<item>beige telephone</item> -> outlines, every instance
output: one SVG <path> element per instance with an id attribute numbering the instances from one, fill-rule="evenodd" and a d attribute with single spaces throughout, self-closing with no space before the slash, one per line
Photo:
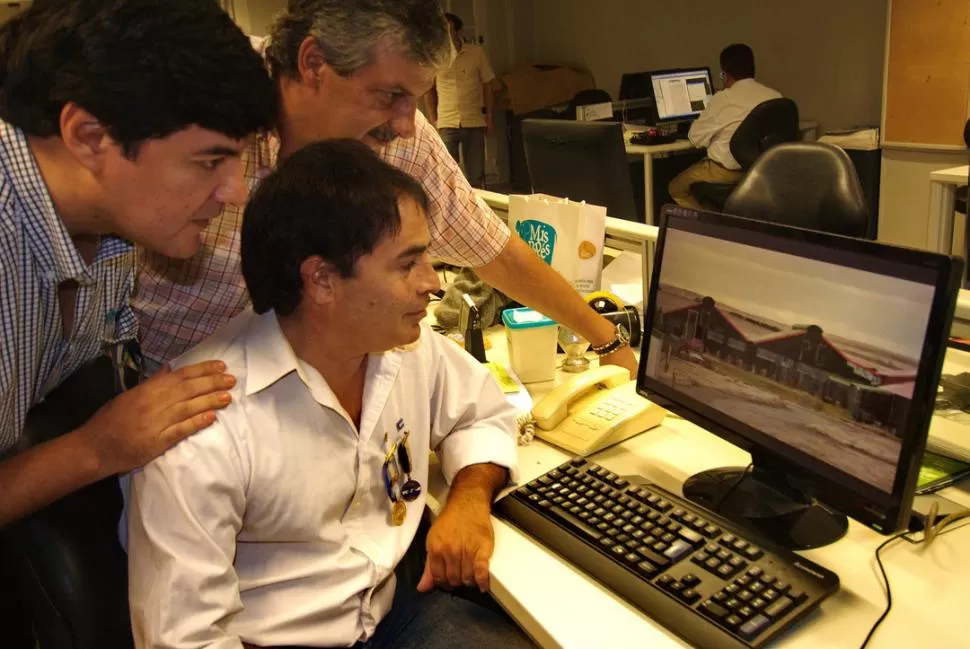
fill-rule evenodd
<path id="1" fill-rule="evenodd" d="M 534 406 L 532 413 L 536 426 L 536 435 L 548 442 L 571 452 L 585 456 L 661 424 L 667 412 L 636 393 L 636 382 L 631 380 L 626 369 L 615 366 L 600 366 L 575 376 L 558 386 Z"/>

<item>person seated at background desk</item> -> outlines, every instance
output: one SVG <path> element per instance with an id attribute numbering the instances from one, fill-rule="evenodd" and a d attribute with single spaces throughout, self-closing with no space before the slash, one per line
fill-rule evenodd
<path id="1" fill-rule="evenodd" d="M 755 81 L 755 64 L 753 52 L 749 46 L 742 44 L 732 44 L 723 49 L 720 55 L 721 78 L 725 89 L 714 94 L 709 104 L 690 128 L 688 137 L 692 144 L 699 148 L 707 148 L 706 157 L 683 171 L 671 181 L 668 188 L 672 199 L 680 205 L 697 209 L 704 209 L 690 194 L 690 186 L 696 182 L 737 183 L 742 175 L 740 164 L 733 157 L 730 150 L 730 139 L 746 116 L 760 103 L 783 96 L 778 92 Z"/>
<path id="2" fill-rule="evenodd" d="M 131 475 L 128 501 L 130 590 L 134 634 L 139 647 L 182 649 L 298 646 L 313 647 L 426 648 L 463 646 L 500 649 L 533 647 L 508 618 L 494 610 L 434 589 L 435 585 L 488 587 L 488 562 L 492 552 L 491 500 L 516 470 L 515 413 L 488 371 L 461 348 L 421 323 L 430 296 L 440 285 L 429 258 L 428 197 L 415 179 L 383 162 L 361 142 L 342 140 L 312 144 L 293 155 L 257 189 L 246 209 L 241 236 L 242 268 L 254 305 L 181 359 L 220 358 L 239 377 L 232 401 L 213 425 Z M 424 550 L 415 537 L 426 503 L 430 449 L 436 449 L 451 490 L 445 507 L 427 534 L 427 557 L 420 580 L 408 564 Z"/>
<path id="3" fill-rule="evenodd" d="M 245 173 L 251 187 L 291 153 L 311 142 L 332 138 L 358 138 L 378 150 L 381 158 L 419 179 L 430 199 L 431 255 L 454 265 L 473 267 L 480 278 L 513 299 L 539 311 L 583 336 L 597 347 L 618 339 L 617 327 L 595 312 L 561 275 L 544 262 L 477 197 L 431 125 L 416 110 L 417 99 L 428 91 L 439 68 L 451 62 L 451 47 L 447 22 L 436 0 L 303 0 L 289 3 L 271 28 L 264 54 L 282 104 L 274 132 L 262 137 L 244 152 Z M 250 304 L 240 271 L 239 234 L 242 209 L 228 205 L 203 233 L 204 249 L 190 260 L 177 260 L 146 250 L 139 250 L 139 278 L 132 306 L 139 319 L 141 342 L 148 373 L 195 345 Z M 635 372 L 638 364 L 627 344 L 600 359 Z"/>

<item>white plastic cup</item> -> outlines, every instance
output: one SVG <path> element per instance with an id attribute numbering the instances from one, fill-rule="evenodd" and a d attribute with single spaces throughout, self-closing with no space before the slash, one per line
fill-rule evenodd
<path id="1" fill-rule="evenodd" d="M 553 380 L 555 376 L 558 327 L 556 322 L 530 308 L 505 309 L 502 317 L 506 331 L 508 354 L 511 368 L 522 383 L 529 383 Z"/>

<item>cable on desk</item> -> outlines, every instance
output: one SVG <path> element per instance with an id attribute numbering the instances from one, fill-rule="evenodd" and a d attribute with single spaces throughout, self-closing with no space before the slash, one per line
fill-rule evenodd
<path id="1" fill-rule="evenodd" d="M 732 485 L 723 494 L 713 506 L 711 511 L 719 512 L 721 506 L 736 489 L 740 485 L 743 480 L 751 471 L 753 467 L 753 463 L 749 463 Z"/>
<path id="2" fill-rule="evenodd" d="M 865 649 L 877 629 L 888 615 L 892 606 L 892 597 L 889 581 L 879 553 L 886 547 L 897 540 L 902 539 L 913 545 L 923 545 L 924 548 L 929 546 L 934 539 L 964 526 L 951 527 L 952 524 L 962 520 L 967 524 L 970 517 L 970 509 L 955 512 L 945 517 L 938 523 L 934 522 L 939 508 L 937 503 L 932 503 L 927 516 L 928 523 L 924 531 L 923 538 L 918 540 L 911 538 L 909 530 L 900 532 L 885 540 L 875 551 L 875 558 L 886 590 L 887 604 L 885 609 L 873 625 L 859 649 Z"/>

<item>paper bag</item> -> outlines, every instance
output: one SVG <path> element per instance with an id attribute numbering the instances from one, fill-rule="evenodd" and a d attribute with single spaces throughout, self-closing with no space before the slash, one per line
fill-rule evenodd
<path id="1" fill-rule="evenodd" d="M 543 260 L 557 271 L 581 294 L 589 293 L 600 289 L 605 233 L 606 207 L 539 194 L 533 195 L 510 195 L 509 200 L 509 225 Z"/>

